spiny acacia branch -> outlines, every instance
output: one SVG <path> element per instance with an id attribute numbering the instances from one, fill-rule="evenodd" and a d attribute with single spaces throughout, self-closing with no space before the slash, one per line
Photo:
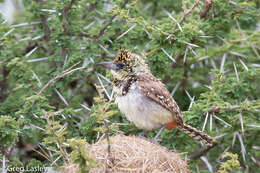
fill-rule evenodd
<path id="1" fill-rule="evenodd" d="M 207 14 L 212 7 L 213 12 L 212 10 L 212 16 L 214 19 L 214 2 L 211 0 L 204 0 L 205 8 L 201 13 L 200 11 L 200 18 L 204 18 L 208 15 Z"/>
<path id="2" fill-rule="evenodd" d="M 236 109 L 238 109 L 242 107 L 239 105 L 233 105 L 235 106 L 223 107 L 215 107 L 215 106 L 211 108 L 208 112 L 210 114 L 218 112 L 222 110 L 229 111 Z"/>
<path id="3" fill-rule="evenodd" d="M 98 34 L 99 35 L 94 35 L 93 37 L 94 39 L 98 39 L 100 37 L 104 34 L 106 29 L 113 23 L 112 20 L 117 16 L 115 15 L 113 16 L 112 17 L 112 18 L 110 22 L 106 24 L 103 28 L 101 28 Z"/>
<path id="4" fill-rule="evenodd" d="M 68 5 L 64 8 L 63 9 L 62 14 L 63 18 L 62 19 L 62 23 L 63 31 L 66 32 L 67 32 L 68 18 L 67 20 L 69 11 L 71 9 L 72 5 L 75 1 L 76 0 L 70 0 L 72 1 L 68 4 L 70 5 Z"/>
<path id="5" fill-rule="evenodd" d="M 39 96 L 40 95 L 45 91 L 43 90 L 46 90 L 49 86 L 53 84 L 59 79 L 70 73 L 75 71 L 78 70 L 85 68 L 86 67 L 81 67 L 76 69 L 72 69 L 79 64 L 80 64 L 80 61 L 78 62 L 77 63 L 73 65 L 69 68 L 58 75 L 52 79 L 39 91 L 37 95 Z"/>
<path id="6" fill-rule="evenodd" d="M 183 23 L 188 15 L 192 13 L 191 12 L 195 9 L 194 8 L 199 5 L 199 0 L 196 0 L 191 8 L 186 12 L 184 14 L 179 22 L 180 25 Z M 177 27 L 177 23 L 176 26 L 174 27 Z"/>

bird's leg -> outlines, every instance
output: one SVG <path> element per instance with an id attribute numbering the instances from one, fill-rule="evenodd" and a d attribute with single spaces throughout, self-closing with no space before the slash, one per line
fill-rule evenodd
<path id="1" fill-rule="evenodd" d="M 166 124 L 162 126 L 156 135 L 153 139 L 155 141 L 157 141 L 159 136 L 160 136 L 161 132 L 165 129 L 166 125 Z"/>

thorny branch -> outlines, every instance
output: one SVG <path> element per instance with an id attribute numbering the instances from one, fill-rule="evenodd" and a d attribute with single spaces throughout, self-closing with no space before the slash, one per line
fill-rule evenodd
<path id="1" fill-rule="evenodd" d="M 40 16 L 41 20 L 41 23 L 43 27 L 44 31 L 44 37 L 43 38 L 47 41 L 51 40 L 50 39 L 51 31 L 49 27 L 48 26 L 47 21 L 47 17 L 45 15 L 41 14 Z"/>
<path id="2" fill-rule="evenodd" d="M 47 21 L 47 17 L 45 15 L 41 14 L 40 17 L 42 27 L 43 25 L 44 32 L 44 36 L 43 38 L 47 41 L 51 40 L 50 39 L 51 30 L 50 29 L 48 26 Z M 39 3 L 40 4 L 40 8 L 42 8 L 44 1 L 42 0 L 33 0 Z"/>
<path id="3" fill-rule="evenodd" d="M 199 5 L 199 0 L 196 0 L 191 8 L 186 12 L 184 12 L 184 14 L 179 22 L 176 23 L 175 28 L 178 28 L 185 20 L 188 15 L 191 14 L 191 13 L 195 8 L 196 7 Z M 162 45 L 159 46 L 159 47 L 149 52 L 145 53 L 145 56 L 147 56 L 158 50 L 164 46 Z M 168 40 L 172 41 L 170 42 L 173 43 L 175 41 L 172 35 L 169 35 L 168 38 Z"/>
<path id="4" fill-rule="evenodd" d="M 223 107 L 217 107 L 213 106 L 208 112 L 210 114 L 218 112 L 222 110 L 229 111 L 236 109 L 238 109 L 242 107 L 239 105 L 233 105 L 235 106 Z"/>
<path id="5" fill-rule="evenodd" d="M 38 96 L 42 94 L 44 91 L 45 90 L 51 85 L 53 84 L 59 79 L 70 73 L 71 73 L 77 70 L 80 70 L 86 67 L 82 67 L 74 69 L 73 68 L 79 64 L 80 64 L 80 61 L 78 62 L 77 63 L 73 65 L 69 68 L 58 75 L 49 81 L 37 94 Z"/>
<path id="6" fill-rule="evenodd" d="M 110 22 L 106 24 L 103 28 L 101 28 L 98 34 L 99 35 L 94 35 L 93 37 L 94 39 L 98 39 L 100 37 L 104 34 L 106 29 L 112 24 L 112 20 L 117 16 L 115 15 L 113 16 L 112 17 L 112 18 Z"/>
<path id="7" fill-rule="evenodd" d="M 207 16 L 207 14 L 212 7 L 212 17 L 213 19 L 215 15 L 214 12 L 214 2 L 211 0 L 204 0 L 205 8 L 201 13 L 200 11 L 200 18 L 203 18 Z"/>
<path id="8" fill-rule="evenodd" d="M 194 8 L 199 5 L 199 0 L 196 0 L 191 8 L 186 12 L 184 14 L 179 22 L 179 25 L 181 25 L 185 20 L 188 15 L 192 13 L 191 12 L 195 9 Z M 178 25 L 176 23 L 175 29 Z"/>
<path id="9" fill-rule="evenodd" d="M 68 5 L 63 9 L 62 14 L 63 18 L 62 19 L 62 23 L 63 31 L 66 32 L 67 32 L 68 18 L 67 20 L 69 11 L 71 9 L 72 5 L 75 1 L 76 0 L 70 0 L 72 1 L 68 4 L 70 5 Z"/>

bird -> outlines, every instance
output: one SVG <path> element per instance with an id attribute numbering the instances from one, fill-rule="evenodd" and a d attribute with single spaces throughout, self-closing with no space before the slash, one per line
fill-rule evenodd
<path id="1" fill-rule="evenodd" d="M 171 130 L 177 128 L 196 140 L 203 143 L 208 146 L 213 146 L 215 143 L 215 139 L 209 136 L 205 133 L 185 123 L 181 110 L 163 83 L 153 75 L 143 57 L 127 49 L 119 50 L 113 61 L 106 61 L 98 63 L 111 71 L 113 78 L 113 90 L 115 94 L 115 101 L 118 107 L 128 120 L 134 123 L 137 128 L 149 131 L 160 128 L 160 133 L 164 128 Z"/>

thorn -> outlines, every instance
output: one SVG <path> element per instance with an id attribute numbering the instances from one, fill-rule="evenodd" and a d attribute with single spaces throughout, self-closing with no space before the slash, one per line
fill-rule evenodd
<path id="1" fill-rule="evenodd" d="M 58 94 L 59 98 L 63 101 L 66 106 L 69 106 L 68 102 L 66 100 L 56 88 L 54 88 L 55 92 Z"/>
<path id="2" fill-rule="evenodd" d="M 169 55 L 167 51 L 165 49 L 161 48 L 162 52 L 163 51 L 175 64 L 176 62 L 171 55 Z"/>
<path id="3" fill-rule="evenodd" d="M 233 62 L 233 65 L 236 76 L 237 82 L 239 82 L 239 78 L 236 66 L 235 62 Z"/>
<path id="4" fill-rule="evenodd" d="M 248 70 L 248 68 L 244 62 L 239 58 L 240 63 L 241 63 L 246 70 L 247 72 Z"/>
<path id="5" fill-rule="evenodd" d="M 213 68 L 216 69 L 217 69 L 215 61 L 212 59 L 211 58 L 210 62 Z"/>
<path id="6" fill-rule="evenodd" d="M 224 53 L 221 63 L 220 70 L 220 72 L 224 72 L 224 66 L 227 55 L 228 54 Z"/>
<path id="7" fill-rule="evenodd" d="M 210 131 L 212 131 L 212 115 L 210 113 Z"/>
<path id="8" fill-rule="evenodd" d="M 232 144 L 232 148 L 234 146 L 236 139 L 236 135 L 237 137 L 238 132 L 234 132 L 233 137 Z"/>
<path id="9" fill-rule="evenodd" d="M 91 109 L 85 105 L 84 104 L 80 104 L 83 108 L 89 111 L 91 111 Z"/>
<path id="10" fill-rule="evenodd" d="M 112 83 L 111 80 L 110 80 L 101 74 L 99 73 L 97 73 L 99 77 L 100 77 L 106 81 L 106 82 L 111 83 Z"/>
<path id="11" fill-rule="evenodd" d="M 230 51 L 229 53 L 233 55 L 239 56 L 240 57 L 247 58 L 247 56 L 243 54 L 236 52 Z"/>
<path id="12" fill-rule="evenodd" d="M 208 169 L 211 173 L 213 173 L 213 169 L 212 166 L 208 160 L 206 156 L 202 156 L 200 157 L 201 159 L 206 165 Z"/>
<path id="13" fill-rule="evenodd" d="M 260 68 L 260 64 L 250 64 L 254 67 Z"/>
<path id="14" fill-rule="evenodd" d="M 175 86 L 171 93 L 171 96 L 174 96 L 175 93 L 181 84 L 180 80 Z"/>
<path id="15" fill-rule="evenodd" d="M 193 47 L 189 47 L 189 48 L 194 55 L 197 56 L 198 56 L 196 52 L 191 48 Z"/>
<path id="16" fill-rule="evenodd" d="M 189 46 L 187 46 L 185 50 L 185 52 L 183 62 L 184 64 L 186 62 L 186 58 Z"/>
<path id="17" fill-rule="evenodd" d="M 120 39 L 121 38 L 134 28 L 136 25 L 135 23 L 134 25 L 133 25 L 126 31 L 116 38 L 116 40 Z"/>
<path id="18" fill-rule="evenodd" d="M 203 126 L 202 131 L 206 130 L 205 129 L 205 125 L 206 126 L 209 113 L 207 111 L 206 115 Z"/>
<path id="19" fill-rule="evenodd" d="M 27 62 L 32 63 L 33 62 L 44 61 L 49 59 L 49 57 L 42 57 L 44 58 L 39 58 L 27 60 Z"/>
<path id="20" fill-rule="evenodd" d="M 176 23 L 180 31 L 183 32 L 183 30 L 179 23 L 177 21 L 166 9 L 162 8 L 163 12 L 167 15 L 168 15 L 168 17 Z"/>
<path id="21" fill-rule="evenodd" d="M 241 126 L 242 135 L 244 136 L 244 124 L 242 114 L 241 112 L 239 115 L 239 118 Z"/>
<path id="22" fill-rule="evenodd" d="M 229 133 L 224 133 L 222 134 L 221 134 L 217 136 L 213 137 L 216 139 L 222 138 L 223 137 L 227 135 Z"/>
<path id="23" fill-rule="evenodd" d="M 199 46 L 195 44 L 189 43 L 185 41 L 182 42 L 190 46 L 199 48 L 201 46 Z"/>
<path id="24" fill-rule="evenodd" d="M 220 118 L 215 115 L 213 115 L 213 117 L 224 123 L 226 125 L 230 127 L 233 127 L 231 125 Z"/>
<path id="25" fill-rule="evenodd" d="M 100 44 L 97 44 L 109 55 L 107 56 L 114 57 L 115 55 L 109 52 L 105 47 Z"/>
<path id="26" fill-rule="evenodd" d="M 41 9 L 40 11 L 44 12 L 55 13 L 57 11 L 53 9 Z"/>
<path id="27" fill-rule="evenodd" d="M 33 49 L 25 55 L 25 58 L 28 57 L 39 48 L 37 47 L 36 47 Z"/>
<path id="28" fill-rule="evenodd" d="M 39 88 L 40 87 L 42 86 L 42 84 L 39 78 L 33 70 L 31 70 L 33 74 L 33 77 L 37 80 Z"/>
<path id="29" fill-rule="evenodd" d="M 211 56 L 204 56 L 202 57 L 201 57 L 197 60 L 201 61 L 209 58 Z"/>
<path id="30" fill-rule="evenodd" d="M 238 133 L 237 135 L 239 139 L 241 148 L 242 158 L 243 156 L 243 161 L 246 162 L 246 151 L 242 138 L 242 136 Z"/>
<path id="31" fill-rule="evenodd" d="M 11 29 L 2 36 L 5 37 L 7 36 L 14 31 L 15 28 L 13 28 Z"/>
<path id="32" fill-rule="evenodd" d="M 110 102 L 112 99 L 112 98 L 108 93 L 102 81 L 96 72 L 96 75 L 101 86 L 103 88 L 106 95 L 109 99 Z"/>
<path id="33" fill-rule="evenodd" d="M 245 126 L 256 128 L 260 128 L 260 125 L 250 124 L 246 124 Z"/>

